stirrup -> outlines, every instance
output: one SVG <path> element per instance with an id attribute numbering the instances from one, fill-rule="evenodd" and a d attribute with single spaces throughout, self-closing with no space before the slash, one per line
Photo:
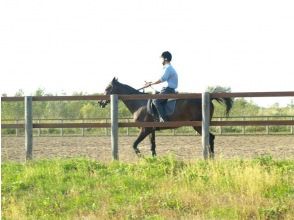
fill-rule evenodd
<path id="1" fill-rule="evenodd" d="M 165 122 L 169 121 L 169 119 L 166 115 L 166 117 L 162 118 L 164 117 L 160 117 L 160 120 L 159 118 L 160 122 Z"/>

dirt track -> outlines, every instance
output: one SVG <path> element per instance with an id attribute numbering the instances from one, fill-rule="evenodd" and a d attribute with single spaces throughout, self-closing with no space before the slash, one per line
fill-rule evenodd
<path id="1" fill-rule="evenodd" d="M 231 158 L 235 157 L 250 158 L 265 154 L 269 154 L 276 158 L 289 158 L 294 159 L 294 135 L 286 135 L 284 136 L 216 136 L 215 145 L 216 157 Z M 70 157 L 85 156 L 102 161 L 111 161 L 110 137 L 34 137 L 33 157 L 36 159 L 42 158 L 63 157 Z M 189 160 L 197 158 L 202 158 L 201 137 L 197 136 L 160 136 L 156 138 L 157 146 L 157 154 L 160 156 L 171 153 L 182 159 Z M 2 137 L 1 142 L 2 161 L 9 160 L 20 161 L 24 161 L 25 156 L 24 147 L 24 137 Z M 138 160 L 132 149 L 131 144 L 135 139 L 135 137 L 119 137 L 119 154 L 120 160 L 128 162 Z M 143 155 L 150 155 L 149 141 L 147 137 L 139 147 Z"/>

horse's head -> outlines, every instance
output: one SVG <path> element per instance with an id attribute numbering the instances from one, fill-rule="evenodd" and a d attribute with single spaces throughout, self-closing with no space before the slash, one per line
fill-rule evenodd
<path id="1" fill-rule="evenodd" d="M 117 86 L 119 83 L 118 84 L 118 79 L 114 77 L 113 79 L 106 88 L 104 94 L 105 95 L 117 94 L 118 93 Z M 100 105 L 100 107 L 104 108 L 109 102 L 110 104 L 110 100 L 100 100 L 102 101 L 98 101 L 99 105 Z"/>

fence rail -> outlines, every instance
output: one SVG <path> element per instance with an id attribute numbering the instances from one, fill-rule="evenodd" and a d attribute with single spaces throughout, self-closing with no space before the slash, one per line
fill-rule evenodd
<path id="1" fill-rule="evenodd" d="M 197 93 L 183 94 L 155 94 L 133 95 L 117 95 L 105 96 L 101 95 L 97 96 L 40 96 L 31 97 L 33 96 L 19 97 L 1 97 L 1 101 L 25 101 L 25 145 L 26 147 L 27 159 L 32 159 L 32 138 L 33 128 L 62 128 L 65 126 L 73 128 L 74 127 L 94 127 L 107 127 L 111 126 L 111 132 L 113 159 L 118 159 L 118 143 L 117 139 L 118 133 L 117 131 L 118 127 L 167 127 L 171 128 L 190 125 L 202 127 L 202 138 L 203 153 L 205 160 L 208 156 L 208 140 L 209 126 L 241 126 L 264 125 L 294 125 L 294 121 L 290 120 L 253 121 L 213 121 L 210 123 L 209 118 L 210 98 L 233 97 L 281 97 L 294 96 L 294 91 L 289 91 L 285 92 L 253 92 L 231 93 L 214 93 L 210 94 L 206 92 L 202 94 Z M 163 123 L 155 122 L 139 122 L 119 123 L 117 119 L 118 115 L 118 107 L 117 103 L 118 99 L 125 100 L 136 100 L 151 99 L 166 99 L 170 98 L 181 99 L 185 99 L 202 98 L 202 121 L 189 121 L 167 122 Z M 32 122 L 32 101 L 76 101 L 78 100 L 111 100 L 111 120 L 112 124 L 104 123 L 71 123 L 65 124 L 55 123 L 51 124 L 49 123 L 37 124 Z M 12 127 L 15 125 L 1 124 L 2 128 Z"/>
<path id="2" fill-rule="evenodd" d="M 144 127 L 177 128 L 183 126 L 201 126 L 201 121 L 171 121 L 163 123 L 161 122 L 118 122 L 119 127 Z M 273 121 L 211 121 L 210 124 L 212 126 L 262 126 L 277 125 L 275 126 L 284 125 L 294 125 L 293 120 L 277 120 Z M 34 123 L 32 128 L 100 128 L 111 127 L 111 123 L 62 123 L 64 124 L 58 123 Z M 9 128 L 24 128 L 26 124 L 2 124 L 1 127 L 2 129 Z"/>
<path id="3" fill-rule="evenodd" d="M 48 128 L 60 128 L 60 135 L 58 136 L 63 136 L 63 128 L 81 128 L 81 132 L 72 134 L 75 136 L 84 136 L 85 132 L 85 127 L 90 128 L 104 128 L 106 129 L 103 135 L 110 135 L 107 129 L 111 127 L 110 118 L 103 117 L 99 118 L 70 119 L 33 119 L 33 128 L 38 129 L 38 133 L 34 136 L 41 136 L 41 129 Z M 252 126 L 261 126 L 265 127 L 265 134 L 294 134 L 294 126 L 290 124 L 284 126 L 290 126 L 289 132 L 285 133 L 275 132 L 270 133 L 269 128 L 271 125 L 275 127 L 274 123 L 278 123 L 283 122 L 286 120 L 294 121 L 294 116 L 287 116 L 283 115 L 279 116 L 241 116 L 219 117 L 213 117 L 210 125 L 219 127 L 218 131 L 213 131 L 217 135 L 224 135 L 222 127 L 217 125 L 220 121 L 226 123 L 226 121 L 232 121 L 237 124 L 241 124 L 235 126 L 242 126 L 241 132 L 235 132 L 236 135 L 246 135 L 245 128 L 247 126 L 242 124 L 245 120 L 246 124 L 253 121 L 257 125 L 249 125 Z M 7 120 L 2 120 L 2 128 L 7 129 L 15 129 L 14 135 L 19 137 L 19 133 L 18 129 L 24 129 L 24 119 L 14 120 L 16 119 L 9 119 Z M 129 128 L 134 126 L 130 123 L 133 119 L 130 117 L 120 117 L 119 120 L 119 127 L 126 127 L 125 135 L 130 135 Z M 2 136 L 12 136 L 6 133 L 2 129 Z M 270 122 L 270 125 L 266 122 L 271 119 L 275 119 L 274 122 Z M 191 132 L 186 134 L 190 135 L 194 135 L 195 132 L 191 130 Z M 176 135 L 175 129 L 173 129 L 171 135 Z M 101 132 L 96 134 L 101 136 Z M 229 132 L 229 133 L 234 135 L 234 132 Z M 254 134 L 254 132 L 250 132 L 250 134 Z M 46 121 L 47 123 L 41 122 Z M 254 121 L 253 119 L 258 119 Z M 127 122 L 120 122 L 125 121 Z M 283 120 L 280 119 L 283 118 Z"/>
<path id="4" fill-rule="evenodd" d="M 214 93 L 210 94 L 210 98 L 233 97 L 289 97 L 294 97 L 294 91 L 282 91 L 278 92 L 248 92 L 226 93 Z M 153 94 L 131 95 L 118 95 L 119 100 L 134 100 L 155 99 L 159 99 L 174 98 L 178 99 L 185 98 L 183 99 L 196 98 L 202 98 L 201 93 L 182 93 L 178 94 Z M 110 95 L 87 95 L 85 96 L 33 96 L 31 101 L 70 101 L 91 100 L 110 100 Z M 1 101 L 24 101 L 24 97 L 1 97 Z"/>

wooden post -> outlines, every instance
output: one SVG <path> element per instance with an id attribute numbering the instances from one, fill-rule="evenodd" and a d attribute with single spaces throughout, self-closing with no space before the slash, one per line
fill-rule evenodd
<path id="1" fill-rule="evenodd" d="M 246 130 L 245 126 L 242 126 L 242 134 L 245 135 L 245 128 Z M 245 121 L 245 117 L 242 117 L 242 120 Z"/>
<path id="2" fill-rule="evenodd" d="M 113 160 L 117 160 L 119 159 L 118 154 L 118 95 L 114 94 L 112 94 L 110 98 L 111 98 L 111 138 L 112 156 Z"/>
<path id="3" fill-rule="evenodd" d="M 220 135 L 224 134 L 223 133 L 223 128 L 224 127 L 220 126 Z M 222 121 L 222 118 L 219 118 L 219 121 Z"/>
<path id="4" fill-rule="evenodd" d="M 129 136 L 129 127 L 127 127 L 127 131 L 126 135 Z M 127 120 L 128 124 L 130 121 L 128 118 Z"/>
<path id="5" fill-rule="evenodd" d="M 208 158 L 209 150 L 209 134 L 210 116 L 210 95 L 208 92 L 204 92 L 203 94 L 202 92 L 202 141 L 203 153 L 204 159 L 206 159 Z"/>
<path id="6" fill-rule="evenodd" d="M 80 129 L 82 129 L 81 132 L 82 130 L 82 135 L 84 138 L 84 127 Z M 82 119 L 82 123 L 84 123 L 84 119 Z"/>
<path id="7" fill-rule="evenodd" d="M 292 124 L 290 132 L 292 134 L 294 134 L 294 126 Z M 293 117 L 291 117 L 292 122 L 293 121 Z"/>
<path id="8" fill-rule="evenodd" d="M 266 129 L 266 134 L 269 135 L 269 126 L 267 124 Z M 266 117 L 266 120 L 269 121 L 269 117 Z"/>
<path id="9" fill-rule="evenodd" d="M 24 97 L 25 107 L 25 146 L 26 156 L 26 160 L 31 160 L 32 158 L 33 139 L 32 133 L 33 133 L 32 113 L 32 96 L 26 96 Z"/>
<path id="10" fill-rule="evenodd" d="M 109 128 L 105 127 L 105 135 L 108 136 L 108 129 Z M 109 122 L 107 121 L 109 120 L 105 119 L 105 123 Z"/>
<path id="11" fill-rule="evenodd" d="M 37 136 L 40 137 L 41 135 L 41 128 L 38 128 L 38 132 Z M 40 120 L 38 120 L 39 125 L 40 124 Z"/>
<path id="12" fill-rule="evenodd" d="M 60 133 L 61 131 L 60 135 L 62 138 L 63 134 L 63 128 L 61 128 Z M 61 119 L 61 124 L 63 124 L 63 119 Z"/>
<path id="13" fill-rule="evenodd" d="M 16 128 L 16 137 L 18 137 L 18 128 Z M 16 120 L 16 124 L 18 124 L 18 120 Z"/>

